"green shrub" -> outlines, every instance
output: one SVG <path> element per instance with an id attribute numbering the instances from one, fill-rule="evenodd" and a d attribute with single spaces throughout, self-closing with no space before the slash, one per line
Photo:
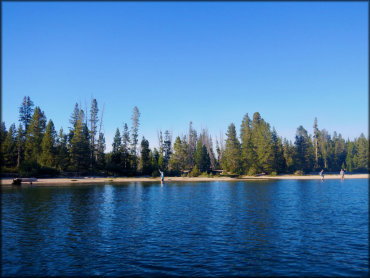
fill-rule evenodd
<path id="1" fill-rule="evenodd" d="M 201 173 L 199 169 L 198 169 L 196 165 L 195 165 L 192 170 L 189 174 L 190 177 L 196 177 L 200 175 Z"/>
<path id="2" fill-rule="evenodd" d="M 270 173 L 270 176 L 277 176 L 277 172 L 274 171 Z"/>

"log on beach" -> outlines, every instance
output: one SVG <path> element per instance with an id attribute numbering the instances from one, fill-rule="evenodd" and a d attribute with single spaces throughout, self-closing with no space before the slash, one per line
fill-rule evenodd
<path id="1" fill-rule="evenodd" d="M 12 184 L 15 185 L 21 185 L 22 182 L 30 182 L 28 183 L 32 184 L 32 182 L 36 182 L 38 180 L 35 178 L 14 178 Z"/>

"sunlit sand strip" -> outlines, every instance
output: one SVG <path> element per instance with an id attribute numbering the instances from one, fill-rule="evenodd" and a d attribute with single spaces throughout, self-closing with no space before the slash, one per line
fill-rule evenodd
<path id="1" fill-rule="evenodd" d="M 141 177 L 133 178 L 119 177 L 115 178 L 109 177 L 104 178 L 98 177 L 87 177 L 83 178 L 59 178 L 39 179 L 32 184 L 37 186 L 57 184 L 59 186 L 77 184 L 108 183 L 135 182 L 160 182 L 160 178 L 147 178 Z M 190 182 L 194 181 L 231 181 L 252 180 L 285 179 L 308 180 L 318 180 L 322 178 L 318 175 L 307 175 L 303 176 L 285 175 L 280 175 L 278 176 L 242 176 L 238 178 L 222 177 L 215 177 L 211 178 L 205 177 L 194 177 L 190 178 L 186 177 L 165 177 L 165 182 L 168 181 Z M 349 174 L 345 175 L 345 179 L 369 179 L 369 174 Z M 1 179 L 1 186 L 11 186 L 12 179 Z M 340 175 L 333 175 L 329 174 L 324 176 L 324 180 L 335 179 L 340 179 Z M 24 185 L 28 185 L 27 181 Z"/>

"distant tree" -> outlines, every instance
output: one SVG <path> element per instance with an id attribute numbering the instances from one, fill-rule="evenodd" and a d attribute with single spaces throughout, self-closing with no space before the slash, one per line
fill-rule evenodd
<path id="1" fill-rule="evenodd" d="M 22 123 L 21 125 L 20 123 L 17 132 L 16 140 L 17 152 L 17 168 L 19 168 L 24 156 L 24 135 L 25 133 L 22 127 Z"/>
<path id="2" fill-rule="evenodd" d="M 173 152 L 169 161 L 169 170 L 172 174 L 177 175 L 181 173 L 181 169 L 182 171 L 184 169 L 185 159 L 184 161 L 182 142 L 179 136 L 177 136 L 175 141 L 174 143 Z"/>
<path id="3" fill-rule="evenodd" d="M 354 141 L 354 147 L 355 151 L 353 159 L 354 169 L 355 171 L 359 171 L 368 172 L 369 168 L 369 146 L 368 141 L 364 135 L 365 134 L 361 133 L 360 137 Z"/>
<path id="4" fill-rule="evenodd" d="M 170 134 L 168 130 L 166 130 L 164 134 L 163 151 L 163 164 L 162 166 L 164 170 L 168 170 L 168 165 L 171 155 L 172 152 L 171 147 L 171 143 L 172 139 Z"/>
<path id="5" fill-rule="evenodd" d="M 121 163 L 121 151 L 122 147 L 121 142 L 121 137 L 119 129 L 117 127 L 116 132 L 113 140 L 112 147 L 112 162 L 117 165 L 118 168 Z"/>
<path id="6" fill-rule="evenodd" d="M 55 163 L 56 167 L 61 171 L 66 171 L 70 163 L 68 162 L 70 161 L 67 143 L 68 137 L 63 131 L 62 127 L 59 132 L 58 136 L 56 140 L 56 146 Z"/>
<path id="7" fill-rule="evenodd" d="M 97 169 L 101 171 L 105 169 L 105 149 L 106 147 L 104 134 L 103 133 L 99 133 L 99 135 L 97 145 L 97 158 L 96 163 Z"/>
<path id="8" fill-rule="evenodd" d="M 2 154 L 3 156 L 2 161 L 4 166 L 9 167 L 15 167 L 17 163 L 17 156 L 16 135 L 16 129 L 15 124 L 12 124 L 9 128 L 8 133 L 7 131 L 6 137 L 4 141 L 1 146 L 2 148 Z"/>
<path id="9" fill-rule="evenodd" d="M 26 132 L 31 121 L 34 109 L 33 108 L 34 104 L 31 100 L 29 96 L 25 96 L 23 99 L 21 106 L 19 108 L 19 120 L 23 125 L 25 128 L 25 132 Z"/>
<path id="10" fill-rule="evenodd" d="M 97 133 L 98 117 L 98 110 L 99 112 L 97 101 L 96 99 L 93 99 L 91 103 L 90 114 L 90 120 L 89 118 L 90 124 L 90 141 L 91 155 L 90 159 L 91 163 L 91 169 L 93 172 L 95 165 L 95 163 L 97 159 L 97 147 L 96 140 L 95 138 Z"/>
<path id="11" fill-rule="evenodd" d="M 227 136 L 225 150 L 224 154 L 224 158 L 222 162 L 223 169 L 229 172 L 238 174 L 241 173 L 242 168 L 241 159 L 241 146 L 236 134 L 235 126 L 233 123 L 229 125 L 226 135 Z"/>
<path id="12" fill-rule="evenodd" d="M 194 165 L 194 155 L 196 148 L 198 137 L 197 139 L 197 134 L 196 130 L 194 130 L 192 126 L 192 122 L 190 121 L 189 125 L 188 146 L 188 167 L 191 169 Z"/>
<path id="13" fill-rule="evenodd" d="M 330 140 L 330 136 L 326 130 L 324 128 L 319 134 L 318 141 L 318 145 L 320 154 L 322 161 L 322 165 L 319 165 L 321 169 L 322 168 L 328 168 L 328 156 Z"/>
<path id="14" fill-rule="evenodd" d="M 75 125 L 73 132 L 73 136 L 70 142 L 71 147 L 70 148 L 71 163 L 73 168 L 78 172 L 85 172 L 88 170 L 90 163 L 89 159 L 90 155 L 89 136 L 88 130 L 86 124 L 83 122 L 84 118 L 84 114 L 81 109 L 80 115 Z"/>
<path id="15" fill-rule="evenodd" d="M 278 137 L 276 130 L 273 127 L 272 136 L 272 145 L 273 161 L 272 170 L 278 174 L 286 171 L 286 163 L 284 155 L 284 151 L 282 141 L 282 139 Z"/>
<path id="16" fill-rule="evenodd" d="M 354 167 L 353 163 L 354 149 L 354 143 L 348 140 L 347 145 L 346 143 L 347 147 L 346 163 L 346 167 L 347 171 L 352 172 L 352 171 Z"/>
<path id="17" fill-rule="evenodd" d="M 243 118 L 240 131 L 241 147 L 242 170 L 247 175 L 253 163 L 254 159 L 256 159 L 257 155 L 255 153 L 254 148 L 252 142 L 252 137 L 251 122 L 249 117 L 247 113 Z"/>
<path id="18" fill-rule="evenodd" d="M 292 173 L 295 171 L 294 158 L 295 150 L 294 146 L 292 142 L 287 140 L 288 139 L 284 139 L 283 143 L 283 147 L 284 159 L 286 163 L 286 170 L 288 173 Z"/>
<path id="19" fill-rule="evenodd" d="M 158 160 L 159 162 L 159 155 L 160 157 L 158 150 L 155 148 L 154 148 L 152 156 L 152 176 L 159 176 L 159 172 L 158 169 L 160 168 L 159 164 Z"/>
<path id="20" fill-rule="evenodd" d="M 122 149 L 121 153 L 122 157 L 121 158 L 121 164 L 123 172 L 127 174 L 130 170 L 131 167 L 130 162 L 131 158 L 130 160 L 130 136 L 127 124 L 125 122 L 124 124 L 122 136 Z"/>
<path id="21" fill-rule="evenodd" d="M 140 113 L 137 107 L 135 106 L 133 110 L 132 118 L 131 137 L 132 138 L 131 145 L 131 152 L 133 156 L 133 161 L 132 159 L 133 165 L 133 170 L 136 171 L 137 169 L 137 153 L 138 135 L 139 121 Z"/>
<path id="22" fill-rule="evenodd" d="M 141 143 L 141 156 L 140 165 L 141 171 L 143 175 L 150 175 L 152 172 L 152 164 L 151 166 L 152 161 L 151 156 L 151 152 L 149 148 L 149 141 L 147 140 L 143 137 Z"/>
<path id="23" fill-rule="evenodd" d="M 314 164 L 314 153 L 312 141 L 307 132 L 303 127 L 304 126 L 298 126 L 297 131 L 295 139 L 295 152 L 294 161 L 297 169 L 306 172 L 312 171 Z"/>
<path id="24" fill-rule="evenodd" d="M 273 158 L 272 139 L 272 133 L 269 124 L 264 121 L 258 112 L 254 112 L 251 128 L 252 126 L 252 132 L 251 139 L 253 148 L 252 155 L 252 163 L 251 167 L 253 171 L 250 172 L 255 172 L 259 173 L 260 172 L 271 173 L 273 169 L 272 168 L 274 157 Z"/>
<path id="25" fill-rule="evenodd" d="M 49 121 L 46 127 L 46 131 L 44 136 L 43 137 L 41 145 L 42 152 L 40 158 L 40 163 L 42 166 L 53 167 L 55 166 L 56 146 L 56 132 L 52 120 L 49 120 Z"/>
<path id="26" fill-rule="evenodd" d="M 197 167 L 201 172 L 205 172 L 209 170 L 211 164 L 209 154 L 208 154 L 206 146 L 202 144 L 201 139 L 198 139 L 197 147 L 194 156 L 195 160 L 195 164 Z"/>
<path id="27" fill-rule="evenodd" d="M 42 151 L 41 146 L 43 136 L 45 131 L 46 123 L 46 118 L 43 111 L 38 107 L 36 107 L 26 133 L 25 146 L 25 161 L 33 161 L 38 162 Z"/>
<path id="28" fill-rule="evenodd" d="M 317 122 L 317 118 L 315 116 L 313 128 L 314 130 L 313 139 L 314 137 L 314 144 L 315 158 L 315 162 L 314 167 L 316 171 L 319 167 L 318 160 L 318 141 L 320 132 L 319 131 Z"/>

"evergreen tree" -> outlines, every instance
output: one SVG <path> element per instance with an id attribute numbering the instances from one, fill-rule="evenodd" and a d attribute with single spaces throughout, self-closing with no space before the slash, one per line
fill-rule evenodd
<path id="1" fill-rule="evenodd" d="M 163 171 L 168 169 L 168 165 L 171 155 L 171 136 L 168 130 L 166 130 L 164 134 L 163 151 L 163 163 L 162 168 L 163 166 Z"/>
<path id="2" fill-rule="evenodd" d="M 354 167 L 353 163 L 354 149 L 354 143 L 348 140 L 347 145 L 346 165 L 346 169 L 347 171 L 352 172 L 352 171 Z"/>
<path id="3" fill-rule="evenodd" d="M 46 122 L 46 118 L 43 112 L 39 107 L 36 107 L 26 133 L 25 146 L 25 161 L 34 161 L 38 162 L 40 156 L 42 151 L 41 146 L 42 140 L 45 130 Z"/>
<path id="4" fill-rule="evenodd" d="M 149 141 L 147 140 L 143 137 L 141 143 L 141 156 L 140 165 L 141 171 L 143 175 L 148 175 L 152 173 L 152 165 L 151 153 L 149 147 Z"/>
<path id="5" fill-rule="evenodd" d="M 303 127 L 304 126 L 298 126 L 297 131 L 295 139 L 295 152 L 294 161 L 297 169 L 306 172 L 312 171 L 314 164 L 314 154 L 313 145 L 311 140 L 307 132 Z"/>
<path id="6" fill-rule="evenodd" d="M 55 165 L 56 145 L 56 132 L 52 120 L 49 120 L 49 121 L 46 127 L 46 131 L 44 136 L 43 137 L 41 145 L 42 152 L 40 158 L 40 164 L 44 166 L 50 167 L 54 167 Z"/>
<path id="7" fill-rule="evenodd" d="M 224 156 L 222 163 L 223 169 L 227 171 L 228 172 L 239 174 L 240 173 L 242 169 L 241 160 L 241 146 L 236 134 L 235 126 L 233 123 L 229 125 L 226 135 L 227 136 L 225 149 Z"/>
<path id="8" fill-rule="evenodd" d="M 28 127 L 31 121 L 34 109 L 33 108 L 34 105 L 29 96 L 25 96 L 21 105 L 19 109 L 19 120 L 23 125 L 25 127 L 25 131 L 29 130 L 28 129 Z"/>
<path id="9" fill-rule="evenodd" d="M 159 155 L 160 157 L 158 150 L 155 148 L 154 147 L 152 158 L 152 167 L 153 171 L 152 172 L 152 176 L 159 176 L 159 170 L 158 172 L 159 166 Z"/>
<path id="10" fill-rule="evenodd" d="M 2 153 L 3 157 L 2 162 L 5 167 L 15 167 L 17 164 L 17 153 L 16 138 L 16 129 L 15 124 L 12 124 L 9 128 L 5 139 L 1 146 L 2 148 Z"/>
<path id="11" fill-rule="evenodd" d="M 124 173 L 128 173 L 130 170 L 130 151 L 129 147 L 130 143 L 130 136 L 127 124 L 125 123 L 124 125 L 122 137 L 122 148 L 121 155 L 122 153 L 121 162 L 122 163 L 121 165 Z"/>
<path id="12" fill-rule="evenodd" d="M 169 161 L 169 170 L 172 174 L 176 175 L 180 174 L 183 169 L 185 162 L 183 155 L 183 151 L 182 142 L 179 136 L 177 136 L 175 141 L 174 143 L 173 152 Z"/>
<path id="13" fill-rule="evenodd" d="M 362 132 L 359 138 L 355 140 L 354 144 L 355 152 L 353 159 L 354 169 L 355 171 L 364 172 L 368 172 L 369 168 L 369 148 L 368 141 Z"/>
<path id="14" fill-rule="evenodd" d="M 319 133 L 318 144 L 319 150 L 322 161 L 322 165 L 319 165 L 321 169 L 322 168 L 328 168 L 328 150 L 329 146 L 330 136 L 326 130 L 324 129 Z"/>
<path id="15" fill-rule="evenodd" d="M 23 159 L 24 153 L 24 135 L 25 133 L 22 127 L 22 124 L 19 124 L 19 125 L 16 138 L 17 156 L 17 168 L 19 168 L 21 163 Z"/>
<path id="16" fill-rule="evenodd" d="M 112 149 L 112 162 L 117 165 L 117 168 L 121 163 L 121 151 L 122 147 L 121 142 L 121 137 L 119 129 L 117 127 L 116 132 L 113 140 Z"/>
<path id="17" fill-rule="evenodd" d="M 258 112 L 255 112 L 253 116 L 252 127 L 251 141 L 253 146 L 251 151 L 252 157 L 252 166 L 251 164 L 252 171 L 248 171 L 251 173 L 258 173 L 262 172 L 267 173 L 271 173 L 273 169 L 272 170 L 273 161 L 274 161 L 272 145 L 272 135 L 269 124 L 263 120 Z"/>
<path id="18" fill-rule="evenodd" d="M 201 172 L 205 172 L 209 170 L 210 166 L 210 158 L 206 148 L 205 145 L 203 145 L 200 139 L 198 141 L 196 150 L 194 155 L 195 163 L 195 164 L 197 167 Z"/>
<path id="19" fill-rule="evenodd" d="M 103 133 L 99 133 L 99 135 L 97 145 L 97 156 L 96 165 L 98 170 L 104 170 L 106 165 L 105 160 L 105 149 L 106 147 L 104 134 Z"/>
<path id="20" fill-rule="evenodd" d="M 3 142 L 4 142 L 7 135 L 7 132 L 6 127 L 4 122 L 1 122 L 0 131 L 0 144 L 1 146 Z"/>
<path id="21" fill-rule="evenodd" d="M 315 116 L 314 123 L 314 127 L 313 125 L 314 132 L 314 136 L 313 134 L 314 140 L 314 144 L 315 158 L 315 162 L 314 167 L 316 171 L 319 167 L 318 160 L 318 145 L 319 131 L 317 122 L 317 118 Z"/>
<path id="22" fill-rule="evenodd" d="M 97 147 L 96 140 L 95 138 L 97 133 L 98 115 L 98 110 L 99 112 L 97 101 L 96 99 L 93 99 L 91 103 L 90 114 L 90 120 L 89 118 L 90 124 L 90 141 L 91 155 L 90 159 L 91 163 L 91 169 L 93 172 L 95 165 L 95 163 L 97 159 Z"/>
<path id="23" fill-rule="evenodd" d="M 137 107 L 135 106 L 133 110 L 132 120 L 132 124 L 131 139 L 132 137 L 131 146 L 131 153 L 133 156 L 132 163 L 133 161 L 133 170 L 136 171 L 137 169 L 137 153 L 138 135 L 139 121 L 140 113 Z"/>
<path id="24" fill-rule="evenodd" d="M 61 171 L 64 171 L 68 169 L 69 163 L 70 158 L 69 157 L 67 142 L 68 136 L 64 133 L 62 127 L 59 132 L 58 137 L 56 141 L 56 146 L 55 163 L 56 167 Z"/>
<path id="25" fill-rule="evenodd" d="M 284 159 L 286 163 L 286 171 L 289 173 L 293 173 L 295 170 L 294 159 L 294 155 L 295 151 L 294 146 L 291 141 L 289 141 L 286 139 L 284 139 L 283 148 L 284 155 Z"/>
<path id="26" fill-rule="evenodd" d="M 189 132 L 188 139 L 189 137 L 188 148 L 188 167 L 191 169 L 194 165 L 194 154 L 196 149 L 197 141 L 197 134 L 196 130 L 194 130 L 192 126 L 192 122 L 190 122 L 189 125 Z"/>
<path id="27" fill-rule="evenodd" d="M 273 128 L 272 135 L 272 144 L 273 160 L 273 164 L 272 168 L 277 174 L 282 173 L 286 171 L 286 163 L 284 155 L 284 151 L 282 142 L 281 138 L 279 138 L 275 129 L 276 128 Z"/>
<path id="28" fill-rule="evenodd" d="M 90 164 L 89 159 L 90 155 L 89 140 L 89 135 L 87 127 L 85 123 L 83 122 L 84 118 L 84 114 L 81 109 L 80 115 L 75 125 L 73 132 L 73 136 L 70 142 L 71 147 L 70 148 L 71 163 L 73 168 L 78 172 L 86 172 Z"/>
<path id="29" fill-rule="evenodd" d="M 242 121 L 240 133 L 241 143 L 241 149 L 242 167 L 242 171 L 246 174 L 248 174 L 254 159 L 256 158 L 256 153 L 255 155 L 254 150 L 252 142 L 252 134 L 250 118 L 249 118 L 248 114 L 246 114 L 243 119 Z"/>

